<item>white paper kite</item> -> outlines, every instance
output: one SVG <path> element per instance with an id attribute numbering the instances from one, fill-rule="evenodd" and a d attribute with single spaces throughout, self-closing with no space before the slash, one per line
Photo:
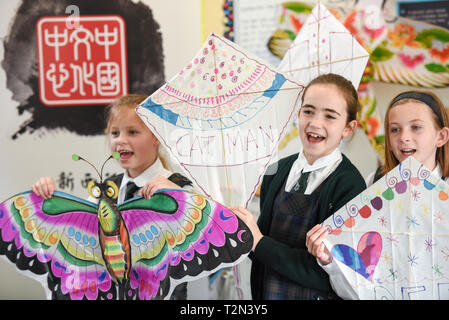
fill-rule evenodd
<path id="1" fill-rule="evenodd" d="M 313 79 L 321 74 L 334 73 L 343 76 L 352 82 L 355 88 L 357 89 L 366 66 L 369 56 L 367 52 L 357 41 L 345 27 L 338 21 L 324 5 L 318 3 L 314 8 L 297 35 L 293 43 L 285 55 L 279 66 L 279 68 L 296 79 L 300 83 L 305 86 Z"/>
<path id="2" fill-rule="evenodd" d="M 137 113 L 168 150 L 204 194 L 227 206 L 247 206 L 261 179 L 288 123 L 295 115 L 303 87 L 288 78 L 275 69 L 231 42 L 215 34 L 211 34 L 199 52 L 185 68 L 136 108 Z"/>
<path id="3" fill-rule="evenodd" d="M 409 157 L 399 165 L 327 219 L 324 224 L 330 232 L 325 242 L 340 270 L 357 295 L 361 299 L 449 299 L 449 203 L 448 199 L 449 185 L 431 172 L 413 157 Z"/>

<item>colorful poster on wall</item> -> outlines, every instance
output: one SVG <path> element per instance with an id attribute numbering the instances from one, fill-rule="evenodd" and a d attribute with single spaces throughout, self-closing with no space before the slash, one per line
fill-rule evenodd
<path id="1" fill-rule="evenodd" d="M 325 241 L 326 246 L 332 254 L 340 270 L 357 297 L 361 299 L 400 299 L 404 300 L 449 299 L 449 280 L 448 276 L 449 264 L 449 247 L 447 243 L 449 228 L 447 213 L 449 212 L 449 185 L 431 172 L 413 157 L 409 157 L 371 186 L 323 222 L 330 232 Z"/>
<path id="2" fill-rule="evenodd" d="M 162 48 L 162 39 L 157 22 L 154 19 L 150 7 L 142 3 L 135 4 L 131 1 L 97 1 L 95 4 L 83 1 L 30 1 L 24 0 L 18 3 L 17 11 L 12 18 L 8 32 L 4 39 L 4 58 L 2 64 L 6 77 L 7 88 L 12 92 L 14 100 L 18 102 L 17 112 L 26 116 L 11 135 L 13 140 L 26 133 L 31 134 L 37 131 L 41 133 L 63 130 L 79 135 L 88 136 L 102 135 L 104 127 L 104 107 L 118 97 L 129 92 L 146 94 L 155 90 L 165 81 Z M 151 74 L 150 79 L 143 74 Z M 146 30 L 143 34 L 140 30 Z"/>
<path id="3" fill-rule="evenodd" d="M 440 26 L 440 27 L 448 29 L 449 27 L 449 6 L 446 0 L 408 0 L 406 1 L 397 1 L 396 3 L 398 16 L 404 17 Z"/>

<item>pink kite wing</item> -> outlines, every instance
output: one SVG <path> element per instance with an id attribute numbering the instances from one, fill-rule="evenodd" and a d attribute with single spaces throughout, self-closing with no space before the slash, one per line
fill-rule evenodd
<path id="1" fill-rule="evenodd" d="M 177 284 L 205 276 L 221 268 L 235 265 L 245 258 L 252 246 L 252 236 L 247 226 L 230 211 L 221 205 L 201 195 L 179 190 L 166 190 L 157 193 L 150 199 L 138 197 L 129 200 L 117 207 L 110 201 L 112 212 L 101 206 L 111 199 L 102 198 L 98 205 L 58 191 L 47 201 L 29 191 L 14 196 L 0 204 L 0 254 L 6 256 L 20 270 L 27 270 L 50 291 L 52 299 L 167 299 Z M 117 220 L 124 223 L 119 225 L 120 235 L 111 235 L 103 225 L 105 217 L 117 214 Z"/>
<path id="2" fill-rule="evenodd" d="M 96 214 L 96 205 L 61 192 L 56 192 L 51 199 L 45 200 L 29 191 L 14 196 L 0 204 L 0 254 L 5 255 L 20 270 L 27 270 L 34 274 L 39 280 L 41 275 L 49 274 L 45 283 L 51 292 L 52 299 L 116 299 L 115 286 L 105 268 L 101 250 L 98 239 L 98 222 Z"/>
<path id="3" fill-rule="evenodd" d="M 129 233 L 133 268 L 131 272 L 131 288 L 138 291 L 138 299 L 159 299 L 169 296 L 177 284 L 203 277 L 225 267 L 236 265 L 250 252 L 252 245 L 252 236 L 247 226 L 228 209 L 217 203 L 201 195 L 181 190 L 163 190 L 155 195 L 160 195 L 161 209 L 156 209 L 157 204 L 153 202 L 151 211 L 144 207 L 147 202 L 141 198 L 118 207 L 121 212 Z M 171 197 L 173 205 L 166 204 Z"/>

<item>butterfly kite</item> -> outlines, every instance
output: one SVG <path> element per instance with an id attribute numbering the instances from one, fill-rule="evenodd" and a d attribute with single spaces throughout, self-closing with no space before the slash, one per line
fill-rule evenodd
<path id="1" fill-rule="evenodd" d="M 98 205 L 56 190 L 52 198 L 45 200 L 29 191 L 18 194 L 0 204 L 0 254 L 5 256 L 21 270 L 31 271 L 33 277 L 41 281 L 47 274 L 47 283 L 53 299 L 168 299 L 177 284 L 207 275 L 219 269 L 239 263 L 252 248 L 252 236 L 246 225 L 229 210 L 221 205 L 201 195 L 178 189 L 161 189 L 148 200 L 138 196 L 117 205 L 113 201 L 118 197 L 118 188 L 112 181 L 99 182 L 90 181 L 88 188 L 90 194 L 98 199 Z M 77 155 L 74 160 L 85 160 Z"/>
<path id="2" fill-rule="evenodd" d="M 449 249 L 448 242 L 449 228 L 447 215 L 449 207 L 449 185 L 430 171 L 413 157 L 409 157 L 327 219 L 323 224 L 327 227 L 330 233 L 325 241 L 326 246 L 333 256 L 338 268 L 344 277 L 352 296 L 361 299 L 399 299 L 403 300 L 422 299 L 449 299 Z"/>

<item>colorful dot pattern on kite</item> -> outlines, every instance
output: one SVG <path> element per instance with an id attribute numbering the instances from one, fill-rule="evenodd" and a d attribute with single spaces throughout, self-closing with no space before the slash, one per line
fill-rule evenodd
<path id="1" fill-rule="evenodd" d="M 431 172 L 413 157 L 409 157 L 379 180 L 323 222 L 330 232 L 326 244 L 349 284 L 360 299 L 448 299 L 449 277 L 449 246 L 447 246 L 447 238 L 449 234 L 449 195 L 449 185 Z"/>

